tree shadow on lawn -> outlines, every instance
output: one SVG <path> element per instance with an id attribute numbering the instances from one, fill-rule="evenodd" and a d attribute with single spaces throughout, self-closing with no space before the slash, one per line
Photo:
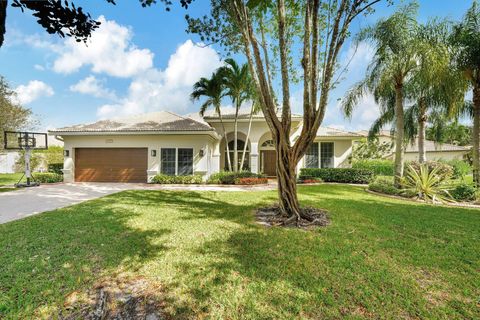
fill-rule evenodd
<path id="1" fill-rule="evenodd" d="M 72 291 L 86 289 L 98 278 L 123 270 L 131 271 L 139 268 L 147 261 L 162 254 L 167 249 L 161 245 L 153 244 L 151 240 L 170 233 L 169 229 L 144 230 L 132 226 L 130 221 L 141 214 L 126 207 L 118 206 L 112 195 L 107 197 L 5 224 L 0 225 L 0 246 L 1 250 L 0 259 L 0 319 L 3 315 L 13 318 L 27 318 L 34 314 L 38 317 L 42 317 L 39 313 L 55 312 L 56 307 L 61 306 L 66 295 Z"/>
<path id="2" fill-rule="evenodd" d="M 180 312 L 187 314 L 201 310 L 207 313 L 213 313 L 220 318 L 234 318 L 237 314 L 249 318 L 297 318 L 344 317 L 417 318 L 474 317 L 479 314 L 474 302 L 479 293 L 475 283 L 480 262 L 476 247 L 480 224 L 479 215 L 473 215 L 469 209 L 441 208 L 389 199 L 385 202 L 358 189 L 353 191 L 344 187 L 329 186 L 313 189 L 300 189 L 302 203 L 327 208 L 332 216 L 332 225 L 314 232 L 276 228 L 264 228 L 253 225 L 233 231 L 225 241 L 211 241 L 194 252 L 192 256 L 210 256 L 211 263 L 186 262 L 180 265 L 180 283 L 189 283 L 189 293 L 198 305 L 194 311 L 185 306 Z M 311 197 L 317 198 L 322 195 L 318 201 L 306 200 Z"/>

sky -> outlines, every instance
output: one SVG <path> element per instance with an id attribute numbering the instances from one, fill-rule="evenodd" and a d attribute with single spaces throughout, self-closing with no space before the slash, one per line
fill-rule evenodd
<path id="1" fill-rule="evenodd" d="M 115 6 L 102 1 L 78 1 L 74 2 L 102 23 L 86 45 L 70 39 L 47 34 L 31 14 L 9 6 L 7 10 L 6 39 L 0 50 L 0 73 L 17 93 L 17 101 L 31 109 L 40 122 L 38 130 L 44 131 L 48 129 L 147 112 L 166 110 L 182 115 L 198 113 L 199 103 L 190 102 L 189 96 L 193 84 L 201 77 L 208 76 L 221 65 L 224 58 L 219 47 L 201 45 L 197 36 L 185 33 L 185 9 L 175 6 L 167 13 L 161 3 L 145 9 L 135 0 L 118 0 Z M 367 129 L 380 113 L 371 96 L 362 99 L 351 120 L 345 119 L 340 112 L 338 101 L 353 84 L 364 77 L 366 68 L 373 54 L 372 46 L 362 42 L 356 51 L 350 41 L 346 41 L 339 59 L 340 66 L 351 61 L 339 84 L 331 93 L 323 125 L 349 130 Z M 424 22 L 435 16 L 459 20 L 471 4 L 471 0 L 420 0 L 419 21 Z M 396 7 L 379 5 L 373 15 L 358 18 L 351 27 L 352 35 L 361 28 L 373 23 L 379 18 L 390 15 Z M 198 16 L 207 13 L 209 8 L 209 0 L 196 0 L 187 11 L 191 16 Z M 294 112 L 301 112 L 301 86 L 292 85 L 291 103 Z M 224 103 L 227 109 L 230 103 L 227 99 Z"/>

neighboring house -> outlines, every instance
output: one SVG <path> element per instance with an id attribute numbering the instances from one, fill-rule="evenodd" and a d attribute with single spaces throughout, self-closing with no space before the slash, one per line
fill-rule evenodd
<path id="1" fill-rule="evenodd" d="M 64 142 L 65 157 L 64 162 L 64 178 L 65 182 L 80 181 L 117 182 L 146 182 L 158 173 L 173 175 L 199 174 L 206 178 L 213 173 L 226 169 L 226 149 L 222 126 L 218 116 L 207 116 L 202 119 L 176 115 L 170 112 L 163 111 L 120 119 L 104 120 L 89 124 L 84 124 L 49 130 L 49 134 Z M 314 142 L 300 162 L 298 167 L 336 167 L 347 166 L 347 159 L 352 150 L 353 141 L 360 138 L 359 134 L 321 127 Z M 246 167 L 253 172 L 261 172 L 273 177 L 276 171 L 275 150 L 270 131 L 262 114 L 253 116 L 251 132 L 247 144 Z M 238 151 L 240 160 L 248 129 L 249 114 L 240 114 L 238 122 Z M 223 118 L 230 151 L 233 159 L 234 116 L 226 114 Z M 302 117 L 298 115 L 292 115 L 292 143 L 300 132 Z"/>
<path id="2" fill-rule="evenodd" d="M 0 151 L 0 172 L 1 174 L 10 173 L 15 173 L 15 165 L 16 161 L 20 155 L 18 152 L 12 151 L 8 152 L 4 151 Z"/>
<path id="3" fill-rule="evenodd" d="M 459 146 L 445 143 L 441 144 L 430 140 L 425 141 L 426 154 L 427 160 L 446 160 L 463 159 L 469 151 L 471 147 L 463 146 Z M 404 156 L 405 154 L 405 161 L 413 161 L 418 160 L 418 141 L 416 140 L 412 143 L 408 143 L 405 147 Z M 394 139 L 390 132 L 383 129 L 378 136 L 379 142 L 381 143 L 386 142 L 393 143 Z M 357 132 L 364 137 L 368 137 L 368 131 L 365 130 Z M 394 147 L 392 147 L 392 154 L 388 156 L 393 158 L 393 151 Z"/>

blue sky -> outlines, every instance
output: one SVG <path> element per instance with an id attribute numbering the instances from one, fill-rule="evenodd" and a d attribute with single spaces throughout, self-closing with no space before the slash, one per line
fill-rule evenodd
<path id="1" fill-rule="evenodd" d="M 115 6 L 99 1 L 77 1 L 76 3 L 102 21 L 101 29 L 97 30 L 88 46 L 76 43 L 70 39 L 62 39 L 55 35 L 48 35 L 28 12 L 23 13 L 18 9 L 9 7 L 7 14 L 7 31 L 5 43 L 0 49 L 0 72 L 18 92 L 18 99 L 26 106 L 32 109 L 41 122 L 40 130 L 72 124 L 88 122 L 135 113 L 167 110 L 181 114 L 198 112 L 198 104 L 191 103 L 188 98 L 191 86 L 200 76 L 207 76 L 221 64 L 221 56 L 216 52 L 220 48 L 212 47 L 206 48 L 195 45 L 199 39 L 185 32 L 184 9 L 175 6 L 171 12 L 166 12 L 161 4 L 148 8 L 142 8 L 137 1 L 119 1 Z M 367 128 L 379 113 L 370 96 L 366 98 L 358 108 L 351 122 L 344 119 L 338 109 L 338 100 L 351 85 L 362 77 L 371 55 L 371 47 L 361 43 L 344 79 L 332 93 L 324 125 L 354 130 Z M 423 22 L 434 16 L 447 17 L 455 20 L 460 19 L 471 4 L 471 0 L 420 0 L 419 20 Z M 394 7 L 378 6 L 375 14 L 366 18 L 362 17 L 356 20 L 352 27 L 353 34 L 360 28 L 393 11 Z M 189 10 L 189 14 L 196 16 L 208 12 L 208 0 L 196 0 Z M 292 89 L 292 106 L 299 110 L 302 89 L 295 85 Z M 348 61 L 353 51 L 348 41 L 341 55 L 340 63 Z"/>

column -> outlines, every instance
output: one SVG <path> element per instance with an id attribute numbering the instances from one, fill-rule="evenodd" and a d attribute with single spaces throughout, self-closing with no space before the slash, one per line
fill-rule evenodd
<path id="1" fill-rule="evenodd" d="M 256 173 L 260 172 L 259 171 L 259 161 L 258 146 L 258 142 L 252 142 L 250 145 L 251 148 L 250 153 L 250 166 L 251 172 Z"/>

